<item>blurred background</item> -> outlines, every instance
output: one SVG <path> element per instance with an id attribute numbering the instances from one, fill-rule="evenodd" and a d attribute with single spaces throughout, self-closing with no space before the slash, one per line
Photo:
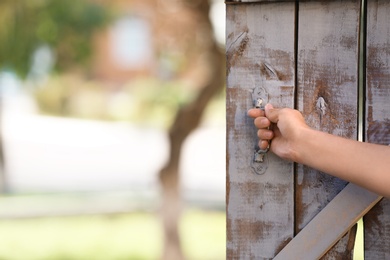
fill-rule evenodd
<path id="1" fill-rule="evenodd" d="M 225 259 L 225 96 L 224 89 L 225 67 L 224 45 L 225 37 L 225 6 L 222 0 L 0 0 L 0 259 L 8 260 L 19 259 L 40 260 L 91 259 Z"/>

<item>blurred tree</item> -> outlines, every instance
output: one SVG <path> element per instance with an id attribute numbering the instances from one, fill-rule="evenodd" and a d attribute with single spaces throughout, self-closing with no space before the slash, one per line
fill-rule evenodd
<path id="1" fill-rule="evenodd" d="M 32 54 L 39 47 L 44 44 L 49 46 L 53 49 L 56 56 L 56 69 L 65 69 L 80 64 L 84 66 L 88 64 L 88 59 L 91 55 L 90 43 L 94 32 L 105 24 L 108 20 L 110 16 L 106 9 L 99 5 L 85 0 L 55 1 L 57 0 L 37 0 L 33 1 L 23 0 L 2 0 L 0 3 L 0 69 L 9 69 L 13 71 L 23 78 L 27 75 L 30 69 Z"/>
<path id="2" fill-rule="evenodd" d="M 199 91 L 194 99 L 190 102 L 181 106 L 177 112 L 174 121 L 169 130 L 170 152 L 170 156 L 168 161 L 159 174 L 162 187 L 162 215 L 164 227 L 164 250 L 162 259 L 184 259 L 179 236 L 178 227 L 181 211 L 181 201 L 179 179 L 179 165 L 182 145 L 190 133 L 198 126 L 201 121 L 203 113 L 207 105 L 214 95 L 220 91 L 224 87 L 225 69 L 225 59 L 223 47 L 219 46 L 214 36 L 211 20 L 209 19 L 210 4 L 209 0 L 172 0 L 168 1 L 164 1 L 164 5 L 170 5 L 171 9 L 181 11 L 190 10 L 191 15 L 187 16 L 196 24 L 195 29 L 191 34 L 187 32 L 186 24 L 180 20 L 179 16 L 171 16 L 172 22 L 180 25 L 181 28 L 176 29 L 179 33 L 171 37 L 178 41 L 182 38 L 186 39 L 183 47 L 187 62 L 185 69 L 189 74 L 199 71 L 194 81 L 198 86 Z"/>
<path id="3" fill-rule="evenodd" d="M 65 1 L 47 0 L 0 0 L 0 72 L 6 70 L 16 74 L 22 79 L 26 78 L 33 64 L 32 60 L 34 52 L 41 46 L 49 46 L 56 59 L 53 69 L 60 70 L 67 69 L 71 67 L 87 67 L 91 51 L 90 44 L 95 30 L 103 26 L 110 19 L 110 13 L 104 8 L 96 3 L 85 0 L 69 0 Z M 5 190 L 5 184 L 3 152 L 0 131 L 0 192 Z"/>
<path id="4" fill-rule="evenodd" d="M 169 130 L 170 149 L 170 159 L 159 174 L 163 192 L 162 205 L 165 243 L 163 255 L 163 259 L 184 259 L 181 247 L 178 229 L 181 205 L 179 181 L 179 167 L 181 148 L 188 135 L 199 125 L 205 108 L 214 95 L 224 87 L 225 68 L 224 63 L 225 58 L 223 48 L 217 44 L 209 16 L 210 6 L 209 0 L 150 0 L 156 3 L 159 9 L 159 17 L 155 17 L 158 25 L 169 29 L 155 31 L 157 52 L 162 61 L 164 57 L 173 57 L 178 59 L 177 66 L 171 66 L 162 73 L 169 80 L 175 77 L 183 77 L 185 81 L 190 81 L 197 93 L 190 102 L 181 104 L 178 110 Z M 89 40 L 95 29 L 104 24 L 107 18 L 105 11 L 98 5 L 90 3 L 85 0 L 70 0 L 66 1 L 50 0 L 0 0 L 0 69 L 5 68 L 14 71 L 23 78 L 27 76 L 30 70 L 32 53 L 43 43 L 51 48 L 56 56 L 56 69 L 60 70 L 79 65 L 88 66 Z M 184 57 L 179 57 L 178 53 L 182 53 Z"/>

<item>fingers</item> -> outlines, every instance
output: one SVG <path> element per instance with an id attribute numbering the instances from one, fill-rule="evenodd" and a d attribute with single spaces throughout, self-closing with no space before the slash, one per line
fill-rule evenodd
<path id="1" fill-rule="evenodd" d="M 262 150 L 266 150 L 269 146 L 269 141 L 265 140 L 260 140 L 258 144 L 259 148 Z"/>
<path id="2" fill-rule="evenodd" d="M 275 109 L 271 104 L 268 104 L 265 106 L 265 110 L 262 110 L 257 108 L 253 108 L 248 111 L 248 116 L 252 117 L 250 118 L 267 117 L 271 122 L 276 123 L 278 122 L 279 113 L 279 109 Z"/>
<path id="3" fill-rule="evenodd" d="M 271 123 L 269 119 L 265 117 L 257 117 L 256 119 L 255 117 L 254 123 L 255 125 L 258 129 L 267 128 L 271 125 Z"/>
<path id="4" fill-rule="evenodd" d="M 271 126 L 272 120 L 277 120 L 278 115 L 277 114 L 277 109 L 274 109 L 272 105 L 268 104 L 265 106 L 265 110 L 263 110 L 256 108 L 251 109 L 247 112 L 249 117 L 254 118 L 254 125 L 259 129 L 257 133 L 258 136 L 260 140 L 258 144 L 260 149 L 264 150 L 268 148 L 270 143 L 270 141 L 274 136 L 274 132 L 268 128 Z M 270 119 L 268 114 L 270 114 L 271 118 Z"/>
<path id="5" fill-rule="evenodd" d="M 276 123 L 278 122 L 279 118 L 279 109 L 275 109 L 271 104 L 267 104 L 265 107 L 265 114 L 266 116 L 271 122 Z"/>
<path id="6" fill-rule="evenodd" d="M 265 111 L 257 108 L 253 108 L 248 111 L 248 116 L 253 117 L 251 118 L 264 117 L 265 115 Z"/>
<path id="7" fill-rule="evenodd" d="M 272 130 L 264 129 L 259 129 L 257 133 L 257 134 L 259 138 L 259 139 L 264 140 L 271 140 L 274 136 L 274 132 Z"/>

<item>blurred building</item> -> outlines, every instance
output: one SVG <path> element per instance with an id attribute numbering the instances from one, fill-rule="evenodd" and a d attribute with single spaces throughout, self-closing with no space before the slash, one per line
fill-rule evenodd
<path id="1" fill-rule="evenodd" d="M 179 73 L 192 57 L 188 56 L 198 43 L 203 40 L 197 33 L 197 29 L 202 23 L 196 13 L 192 12 L 191 4 L 183 5 L 181 1 L 175 0 L 106 0 L 102 2 L 118 14 L 114 20 L 107 29 L 97 35 L 94 46 L 97 50 L 93 65 L 93 73 L 98 79 L 114 82 L 123 82 L 140 75 L 153 75 L 164 78 L 168 78 L 175 74 Z M 198 2 L 194 0 L 193 5 Z"/>

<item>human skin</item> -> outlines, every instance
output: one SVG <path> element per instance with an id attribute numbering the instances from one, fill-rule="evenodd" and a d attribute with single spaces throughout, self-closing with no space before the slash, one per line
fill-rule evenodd
<path id="1" fill-rule="evenodd" d="M 299 111 L 288 108 L 275 109 L 271 104 L 266 104 L 265 110 L 255 109 L 250 109 L 247 114 L 254 119 L 254 124 L 258 129 L 259 145 L 261 149 L 266 149 L 270 143 L 270 150 L 281 158 L 303 164 L 334 176 L 356 184 L 385 197 L 390 197 L 390 146 L 380 145 L 360 142 L 325 133 L 311 128 L 307 125 L 302 115 Z"/>

